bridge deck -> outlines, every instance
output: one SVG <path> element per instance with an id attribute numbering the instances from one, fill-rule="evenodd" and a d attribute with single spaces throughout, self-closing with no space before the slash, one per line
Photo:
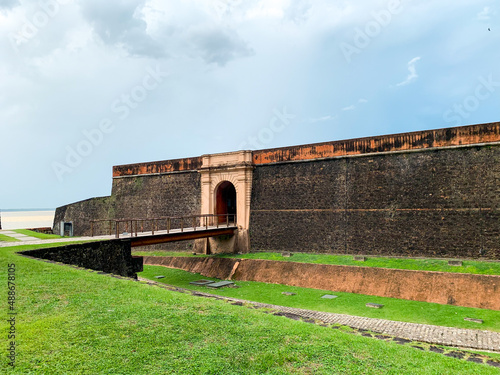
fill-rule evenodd
<path id="1" fill-rule="evenodd" d="M 232 235 L 237 228 L 237 226 L 233 223 L 226 224 L 224 223 L 217 226 L 199 227 L 195 228 L 191 227 L 180 229 L 161 230 L 155 231 L 152 235 L 152 231 L 133 233 L 119 233 L 119 239 L 130 239 L 132 247 L 142 246 L 170 242 L 188 240 L 226 235 Z M 114 235 L 102 235 L 98 236 L 94 236 L 93 239 L 113 239 L 117 237 Z"/>

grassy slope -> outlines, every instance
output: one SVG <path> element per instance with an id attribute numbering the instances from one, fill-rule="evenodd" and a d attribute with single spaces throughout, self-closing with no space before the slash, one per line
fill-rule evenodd
<path id="1" fill-rule="evenodd" d="M 485 261 L 463 261 L 463 266 L 459 267 L 455 266 L 448 266 L 447 260 L 433 259 L 415 259 L 399 258 L 377 257 L 370 257 L 364 262 L 354 261 L 352 256 L 323 254 L 294 253 L 293 257 L 282 257 L 280 253 L 264 252 L 233 255 L 223 255 L 220 257 L 226 257 L 248 259 L 259 259 L 308 263 L 329 264 L 353 266 L 374 267 L 415 270 L 464 273 L 477 274 L 500 275 L 500 262 L 496 261 L 489 262 Z M 193 256 L 192 253 L 175 252 L 149 251 L 147 252 L 135 252 L 136 255 L 169 256 Z"/>
<path id="2" fill-rule="evenodd" d="M 257 282 L 235 281 L 240 288 L 230 288 L 214 289 L 188 284 L 191 281 L 210 278 L 180 270 L 157 266 L 144 266 L 144 271 L 140 276 L 168 284 L 190 289 L 231 297 L 266 303 L 314 310 L 392 320 L 452 327 L 474 329 L 485 329 L 500 332 L 500 311 L 455 306 L 364 295 L 304 288 Z M 485 320 L 481 326 L 476 323 L 464 321 L 464 317 L 470 317 Z M 383 309 L 372 309 L 365 306 L 369 302 L 384 304 Z M 323 294 L 333 294 L 339 297 L 335 299 L 320 299 Z M 285 291 L 297 293 L 293 296 L 281 295 Z M 160 279 L 153 278 L 157 275 L 163 275 L 167 277 Z"/>
<path id="3" fill-rule="evenodd" d="M 50 234 L 39 233 L 37 232 L 24 229 L 16 229 L 15 232 L 40 239 L 51 239 L 62 238 L 62 237 L 58 235 Z"/>
<path id="4" fill-rule="evenodd" d="M 17 242 L 21 240 L 16 239 L 16 238 L 1 234 L 0 235 L 0 241 L 11 242 Z"/>
<path id="5" fill-rule="evenodd" d="M 495 374 L 499 371 L 487 366 L 463 361 L 367 338 L 349 335 L 338 331 L 261 313 L 257 311 L 230 305 L 220 301 L 198 298 L 145 285 L 140 283 L 17 256 L 12 253 L 22 248 L 0 248 L 0 279 L 5 282 L 8 263 L 16 263 L 17 305 L 17 344 L 18 358 L 17 367 L 13 370 L 6 366 L 5 346 L 6 319 L 0 320 L 1 342 L 0 373 L 13 374 L 262 374 L 304 373 L 345 374 Z M 1 298 L 1 311 L 7 311 L 6 298 Z M 23 249 L 39 247 L 23 245 Z"/>

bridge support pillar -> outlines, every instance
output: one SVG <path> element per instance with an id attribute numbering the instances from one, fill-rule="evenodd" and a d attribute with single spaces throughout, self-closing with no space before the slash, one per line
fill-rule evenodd
<path id="1" fill-rule="evenodd" d="M 250 251 L 250 245 L 248 231 L 249 230 L 239 229 L 236 230 L 234 235 L 212 237 L 195 240 L 194 251 L 199 254 L 211 254 L 234 253 L 246 253 Z"/>

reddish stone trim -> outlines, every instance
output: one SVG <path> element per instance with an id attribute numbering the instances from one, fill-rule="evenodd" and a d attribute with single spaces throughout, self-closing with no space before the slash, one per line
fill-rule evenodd
<path id="1" fill-rule="evenodd" d="M 500 142 L 500 122 L 458 127 L 370 137 L 313 144 L 252 151 L 252 160 L 255 165 L 292 161 L 311 160 L 325 158 L 373 153 L 402 151 L 478 144 Z M 196 171 L 202 167 L 202 156 L 198 157 L 113 166 L 113 177 L 118 177 L 186 171 Z"/>
<path id="2" fill-rule="evenodd" d="M 198 170 L 202 165 L 202 157 L 195 157 L 191 158 L 178 159 L 162 161 L 141 163 L 115 166 L 113 168 L 113 177 L 119 177 L 139 175 L 154 174 L 174 172 Z"/>
<path id="3" fill-rule="evenodd" d="M 258 165 L 278 162 L 306 160 L 381 152 L 401 151 L 431 148 L 479 144 L 483 143 L 500 142 L 500 122 L 475 125 L 441 129 L 362 138 L 288 147 L 253 151 L 253 163 Z"/>

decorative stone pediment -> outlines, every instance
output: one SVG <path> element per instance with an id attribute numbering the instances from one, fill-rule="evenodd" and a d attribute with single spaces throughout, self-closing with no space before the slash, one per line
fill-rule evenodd
<path id="1" fill-rule="evenodd" d="M 244 231 L 248 230 L 249 224 L 253 166 L 251 151 L 238 151 L 238 152 L 204 155 L 202 157 L 202 166 L 199 171 L 201 174 L 201 206 L 203 214 L 216 214 L 216 196 L 217 188 L 222 182 L 227 181 L 234 185 L 236 192 L 236 203 L 237 223 L 239 228 Z"/>

